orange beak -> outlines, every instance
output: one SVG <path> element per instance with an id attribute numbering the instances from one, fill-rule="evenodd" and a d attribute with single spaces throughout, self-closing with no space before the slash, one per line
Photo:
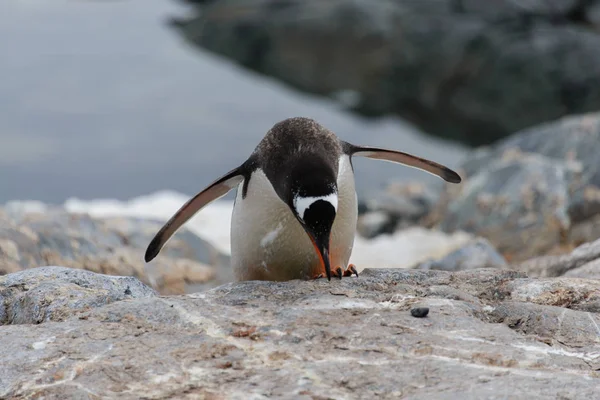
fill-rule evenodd
<path id="1" fill-rule="evenodd" d="M 310 238 L 314 248 L 318 255 L 322 266 L 325 270 L 328 280 L 331 280 L 331 270 L 329 254 L 329 235 L 321 240 L 317 239 L 305 226 L 305 230 Z"/>

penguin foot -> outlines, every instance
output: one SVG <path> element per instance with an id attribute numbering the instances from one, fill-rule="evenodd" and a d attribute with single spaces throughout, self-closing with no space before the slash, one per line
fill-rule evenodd
<path id="1" fill-rule="evenodd" d="M 358 273 L 356 268 L 353 264 L 349 264 L 349 266 L 344 270 L 340 267 L 336 268 L 333 272 L 332 270 L 332 275 L 339 278 L 340 279 L 343 277 L 350 277 L 355 274 L 358 278 Z"/>
<path id="2" fill-rule="evenodd" d="M 342 277 L 350 277 L 355 274 L 358 278 L 358 272 L 354 264 L 349 264 L 347 268 L 343 271 L 342 267 L 338 267 L 332 270 L 332 276 L 337 278 L 342 279 Z M 320 279 L 325 277 L 325 273 L 320 273 L 310 278 L 313 280 Z"/>
<path id="3" fill-rule="evenodd" d="M 349 264 L 347 268 L 343 273 L 343 276 L 347 277 L 349 276 L 356 275 L 357 277 L 359 276 L 356 268 L 354 264 Z"/>
<path id="4" fill-rule="evenodd" d="M 332 271 L 332 275 L 335 277 L 339 277 L 337 278 L 342 279 L 343 273 L 343 271 L 341 267 L 338 267 Z"/>

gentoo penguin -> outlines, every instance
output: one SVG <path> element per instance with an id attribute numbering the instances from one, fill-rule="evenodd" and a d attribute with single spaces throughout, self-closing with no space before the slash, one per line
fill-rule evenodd
<path id="1" fill-rule="evenodd" d="M 335 134 L 312 119 L 297 117 L 277 122 L 267 133 L 246 161 L 216 180 L 182 206 L 160 230 L 149 244 L 145 256 L 146 263 L 154 259 L 171 236 L 196 213 L 209 203 L 223 196 L 233 188 L 237 188 L 231 223 L 231 260 L 236 280 L 267 280 L 278 281 L 326 277 L 330 280 L 332 274 L 337 277 L 357 275 L 355 267 L 348 264 L 353 246 L 357 220 L 357 199 L 353 174 L 352 157 L 359 156 L 399 163 L 424 170 L 452 183 L 461 183 L 461 178 L 457 173 L 437 163 L 402 152 L 380 148 L 357 146 L 339 139 Z"/>

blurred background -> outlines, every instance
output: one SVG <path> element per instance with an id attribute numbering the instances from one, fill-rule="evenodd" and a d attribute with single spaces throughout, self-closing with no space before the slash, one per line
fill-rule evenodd
<path id="1" fill-rule="evenodd" d="M 352 142 L 393 147 L 432 158 L 447 164 L 455 164 L 465 150 L 461 144 L 425 138 L 420 128 L 393 114 L 374 120 L 346 110 L 343 105 L 333 99 L 293 89 L 285 81 L 263 75 L 238 65 L 237 60 L 225 57 L 188 41 L 185 33 L 170 22 L 173 18 L 190 19 L 185 30 L 203 34 L 202 21 L 193 22 L 197 11 L 183 2 L 164 0 L 83 1 L 45 1 L 25 0 L 0 3 L 0 108 L 0 201 L 30 199 L 59 204 L 72 196 L 84 199 L 107 198 L 125 199 L 165 189 L 194 194 L 218 175 L 240 164 L 272 125 L 282 119 L 294 116 L 310 116 Z M 380 187 L 389 179 L 423 175 L 413 170 L 358 160 L 357 178 L 361 192 Z M 228 22 L 235 23 L 236 14 L 264 4 L 245 0 L 225 6 Z M 353 87 L 347 87 L 346 97 L 356 96 Z M 322 79 L 331 72 L 323 70 Z"/>
<path id="2" fill-rule="evenodd" d="M 139 256 L 160 224 L 142 225 L 77 220 L 49 214 L 38 220 L 23 219 L 23 201 L 34 200 L 38 211 L 50 206 L 99 217 L 120 216 L 148 218 L 163 222 L 186 200 L 218 176 L 243 162 L 273 123 L 292 116 L 312 117 L 352 143 L 394 148 L 437 161 L 457 170 L 464 179 L 462 185 L 444 185 L 442 181 L 421 171 L 372 160 L 354 160 L 361 215 L 353 258 L 364 265 L 409 267 L 429 258 L 439 258 L 474 238 L 485 238 L 495 267 L 541 255 L 565 253 L 600 236 L 600 12 L 600 0 L 501 0 L 490 2 L 462 0 L 140 0 L 0 1 L 0 200 L 10 221 L 0 236 L 14 243 L 0 248 L 0 274 L 50 263 L 141 277 L 155 287 L 168 287 L 150 276 Z M 230 202 L 204 210 L 188 225 L 193 232 L 207 239 L 216 249 L 182 232 L 164 253 L 163 271 L 174 270 L 172 256 L 216 266 L 228 264 Z M 192 282 L 225 282 L 232 276 L 189 278 L 190 265 L 180 264 L 181 275 L 160 277 L 177 282 L 185 273 Z M 15 232 L 24 226 L 43 234 L 28 251 Z M 109 262 L 115 269 L 107 271 L 107 258 L 124 245 L 134 248 Z M 74 237 L 92 247 L 72 244 Z M 96 264 L 89 262 L 89 254 L 99 257 Z"/>

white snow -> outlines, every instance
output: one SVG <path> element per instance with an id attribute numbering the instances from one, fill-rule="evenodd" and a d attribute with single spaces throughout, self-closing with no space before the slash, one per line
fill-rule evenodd
<path id="1" fill-rule="evenodd" d="M 416 227 L 396 232 L 392 235 L 382 235 L 372 239 L 366 239 L 356 235 L 354 247 L 350 261 L 360 270 L 364 268 L 406 268 L 428 259 L 437 259 L 462 246 L 473 237 L 469 234 L 460 232 L 448 235 L 438 231 Z M 171 191 L 160 191 L 155 193 L 125 201 L 110 199 L 102 199 L 86 201 L 75 198 L 68 199 L 63 206 L 70 212 L 87 213 L 95 217 L 124 216 L 150 218 L 165 222 L 189 199 L 189 195 Z M 224 253 L 230 254 L 230 225 L 233 201 L 219 200 L 210 204 L 196 214 L 185 226 L 191 231 L 212 244 Z M 36 211 L 43 211 L 44 207 L 43 203 L 28 201 L 23 202 L 15 201 L 10 203 L 10 207 L 19 207 Z M 264 237 L 263 242 L 274 240 L 279 231 L 275 230 Z"/>

